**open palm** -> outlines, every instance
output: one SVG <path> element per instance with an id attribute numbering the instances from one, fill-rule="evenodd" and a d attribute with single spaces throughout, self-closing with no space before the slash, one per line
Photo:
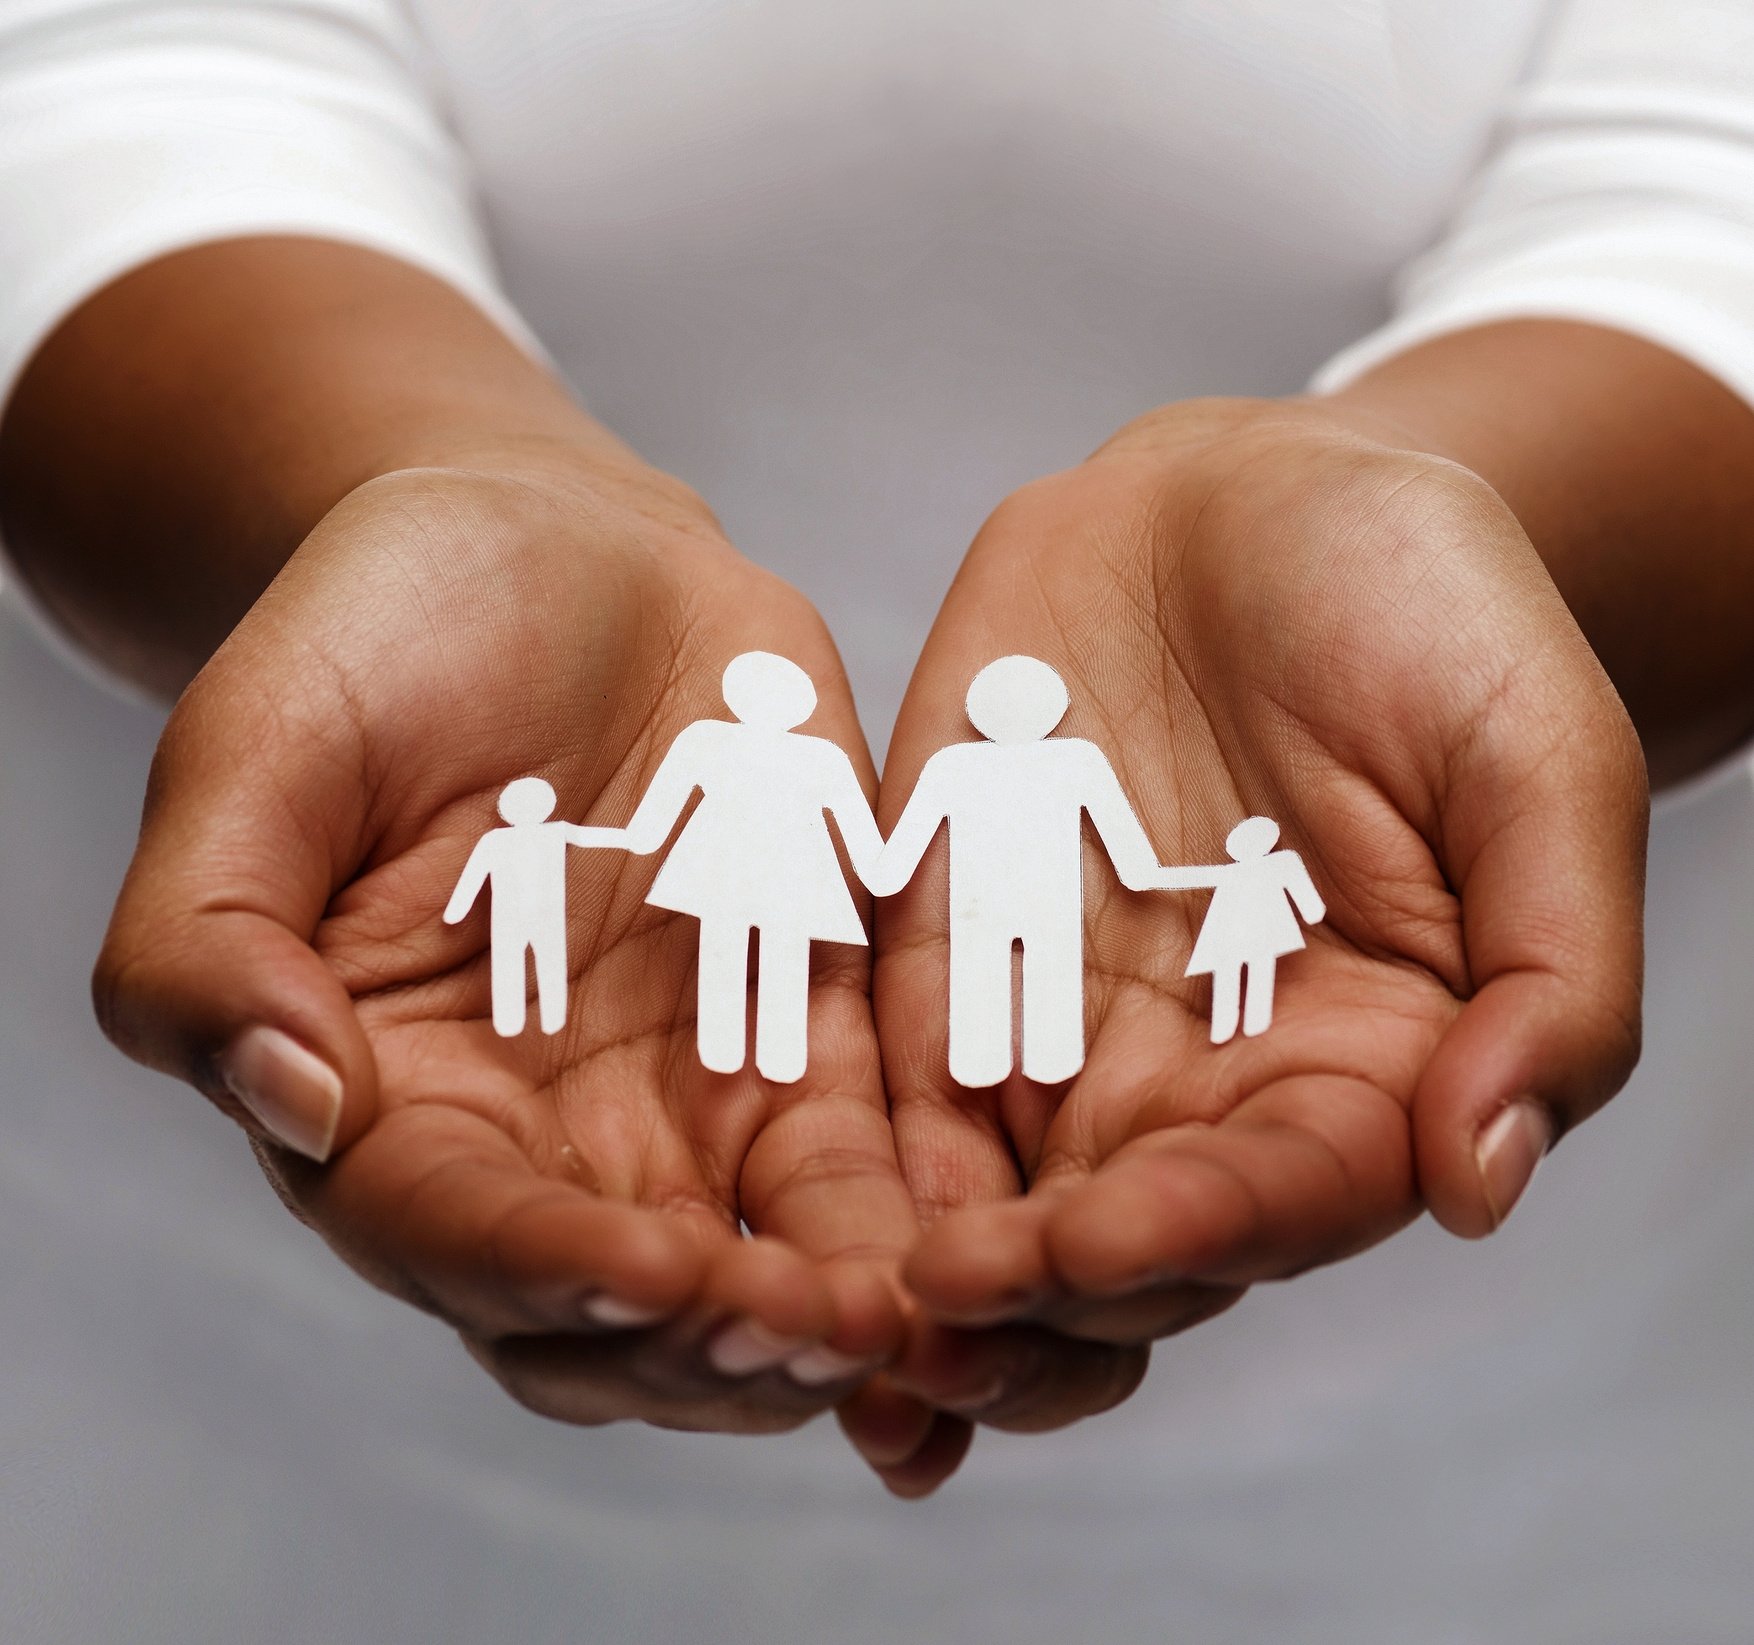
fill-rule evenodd
<path id="1" fill-rule="evenodd" d="M 753 1430 L 793 1425 L 843 1395 L 891 1353 L 902 1329 L 891 1271 L 917 1228 L 887 1127 L 862 947 L 816 945 L 809 1074 L 792 1086 L 705 1071 L 694 1051 L 695 922 L 645 905 L 653 862 L 616 851 L 575 852 L 569 875 L 570 1018 L 561 1033 L 498 1037 L 490 1021 L 486 902 L 453 928 L 439 914 L 505 782 L 537 772 L 557 790 L 561 818 L 623 824 L 678 730 L 723 708 L 717 682 L 729 657 L 758 646 L 792 656 L 815 676 L 822 700 L 810 728 L 848 748 L 868 785 L 871 768 L 832 642 L 802 597 L 737 557 L 685 490 L 613 455 L 592 466 L 523 453 L 500 463 L 392 475 L 357 490 L 320 525 L 178 706 L 157 761 L 142 842 L 99 969 L 98 995 L 110 1032 L 142 1059 L 191 1075 L 234 1112 L 239 1039 L 268 1026 L 341 1075 L 347 1097 L 332 1158 L 319 1164 L 265 1141 L 259 1150 L 287 1201 L 369 1279 L 447 1319 L 517 1398 L 577 1422 L 637 1416 L 667 1424 Z"/>
<path id="2" fill-rule="evenodd" d="M 1643 766 L 1624 712 L 1514 519 L 1485 486 L 1455 466 L 1374 444 L 1315 406 L 1212 402 L 1170 409 L 1131 427 L 1084 465 L 1017 492 L 983 529 L 937 621 L 903 708 L 885 774 L 882 815 L 891 822 L 933 750 L 970 734 L 959 705 L 976 670 L 1006 652 L 1038 655 L 1063 673 L 1073 705 L 1061 730 L 1104 747 L 1163 862 L 1222 864 L 1227 832 L 1250 814 L 1275 817 L 1327 901 L 1327 919 L 1282 966 L 1272 1030 L 1214 1047 L 1208 1035 L 1209 986 L 1183 977 L 1208 892 L 1126 892 L 1086 838 L 1087 1063 L 1069 1084 L 959 1088 L 946 1070 L 945 844 L 880 916 L 876 1003 L 903 1172 L 934 1223 L 907 1266 L 908 1280 L 940 1322 L 967 1327 L 1031 1321 L 1087 1343 L 1140 1344 L 1219 1311 L 1253 1281 L 1287 1275 L 1371 1244 L 1428 1207 L 1458 1233 L 1484 1233 L 1503 1216 L 1533 1153 L 1616 1090 L 1637 1052 Z M 916 1345 L 902 1374 L 928 1395 L 963 1374 L 969 1339 L 954 1330 Z M 1017 1426 L 1044 1419 L 1029 1382 L 994 1377 L 980 1415 Z"/>

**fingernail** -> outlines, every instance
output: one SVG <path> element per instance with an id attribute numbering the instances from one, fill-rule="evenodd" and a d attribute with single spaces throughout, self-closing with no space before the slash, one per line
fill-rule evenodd
<path id="1" fill-rule="evenodd" d="M 337 1071 L 278 1029 L 257 1025 L 242 1031 L 219 1057 L 218 1068 L 224 1086 L 268 1134 L 285 1146 L 314 1161 L 325 1161 L 332 1150 L 342 1110 L 342 1083 Z"/>
<path id="2" fill-rule="evenodd" d="M 1501 1225 L 1524 1194 L 1552 1140 L 1552 1125 L 1545 1110 L 1529 1100 L 1515 1101 L 1483 1128 L 1476 1145 L 1475 1156 L 1483 1190 L 1495 1227 Z"/>
<path id="3" fill-rule="evenodd" d="M 666 1310 L 633 1303 L 611 1295 L 599 1294 L 587 1297 L 580 1305 L 581 1311 L 590 1321 L 610 1329 L 631 1329 L 649 1326 L 666 1317 Z"/>
<path id="4" fill-rule="evenodd" d="M 786 1374 L 802 1386 L 814 1388 L 864 1374 L 876 1368 L 876 1362 L 851 1356 L 820 1344 L 798 1353 L 786 1362 Z"/>
<path id="5" fill-rule="evenodd" d="M 783 1335 L 771 1330 L 755 1319 L 737 1319 L 722 1328 L 708 1343 L 707 1356 L 714 1369 L 723 1375 L 733 1377 L 748 1376 L 779 1364 L 810 1345 L 806 1339 Z"/>
<path id="6" fill-rule="evenodd" d="M 1005 1390 L 1005 1380 L 1001 1377 L 996 1377 L 972 1394 L 944 1398 L 938 1401 L 942 1408 L 960 1416 L 971 1417 L 977 1416 L 998 1402 Z"/>

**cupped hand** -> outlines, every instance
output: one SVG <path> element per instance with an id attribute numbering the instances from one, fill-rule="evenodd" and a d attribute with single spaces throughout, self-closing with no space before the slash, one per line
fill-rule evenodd
<path id="1" fill-rule="evenodd" d="M 585 455 L 533 447 L 389 474 L 357 488 L 324 518 L 175 708 L 154 766 L 142 836 L 99 966 L 95 989 L 106 1030 L 134 1057 L 192 1080 L 249 1128 L 283 1198 L 365 1277 L 455 1325 L 477 1358 L 524 1404 L 577 1423 L 636 1417 L 667 1425 L 753 1431 L 790 1427 L 838 1400 L 891 1356 L 903 1330 L 892 1270 L 917 1226 L 895 1163 L 869 1009 L 867 952 L 818 944 L 812 986 L 810 1072 L 791 1087 L 704 1071 L 694 1046 L 695 922 L 643 903 L 655 862 L 608 850 L 574 851 L 569 878 L 570 1017 L 563 1032 L 500 1038 L 490 1025 L 487 897 L 456 927 L 440 914 L 505 782 L 538 773 L 558 791 L 558 817 L 599 826 L 624 824 L 673 736 L 694 718 L 724 714 L 718 678 L 731 655 L 758 647 L 792 656 L 815 677 L 821 704 L 808 728 L 841 741 L 874 787 L 844 674 L 822 624 L 801 596 L 736 555 L 693 495 L 613 449 Z M 896 1464 L 932 1437 L 929 1418 L 901 1409 L 876 1461 Z"/>
<path id="2" fill-rule="evenodd" d="M 1645 776 L 1636 736 L 1613 690 L 1513 515 L 1483 482 L 1454 464 L 1398 447 L 1319 402 L 1213 401 L 1173 407 L 1134 424 L 1084 464 L 1015 493 L 984 527 L 944 604 L 905 700 L 884 774 L 882 817 L 891 826 L 927 756 L 970 732 L 961 705 L 975 671 L 1000 654 L 1029 652 L 1061 670 L 1072 702 L 1061 731 L 1102 745 L 1164 863 L 1223 864 L 1226 832 L 1251 814 L 1275 818 L 1326 900 L 1327 918 L 1280 967 L 1276 1019 L 1264 1036 L 1209 1043 L 1209 984 L 1183 976 L 1209 892 L 1124 891 L 1086 831 L 1087 1062 L 1068 1084 L 958 1088 L 946 1072 L 946 846 L 941 836 L 910 889 L 880 911 L 875 999 L 901 1167 L 931 1224 L 904 1270 L 930 1317 L 895 1373 L 904 1386 L 988 1422 L 1041 1427 L 1122 1395 L 1143 1366 L 1139 1345 L 1222 1311 L 1249 1285 L 1355 1253 L 1427 1209 L 1456 1234 L 1483 1235 L 1501 1222 L 1552 1140 L 1608 1099 L 1631 1070 L 1639 1039 Z M 1104 1351 L 1136 1356 L 1086 1370 L 1083 1405 L 1043 1397 L 1043 1364 Z"/>

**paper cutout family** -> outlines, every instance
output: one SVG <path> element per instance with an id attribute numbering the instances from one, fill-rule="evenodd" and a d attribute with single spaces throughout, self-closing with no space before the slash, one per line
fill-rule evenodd
<path id="1" fill-rule="evenodd" d="M 1047 663 L 1022 655 L 1001 657 L 977 673 L 967 695 L 967 716 L 983 740 L 948 745 L 929 758 L 891 836 L 884 841 L 847 754 L 835 742 L 795 731 L 816 709 L 816 688 L 801 667 L 772 653 L 748 652 L 730 661 L 721 689 L 734 720 L 698 720 L 677 735 L 625 829 L 554 822 L 555 790 L 536 776 L 510 782 L 498 801 L 504 823 L 477 842 L 443 916 L 461 922 L 490 880 L 492 1024 L 500 1035 L 517 1035 L 526 1022 L 526 952 L 533 958 L 540 1027 L 549 1035 L 564 1026 L 567 1003 L 565 860 L 568 846 L 615 848 L 646 856 L 662 847 L 697 789 L 701 795 L 645 900 L 700 920 L 697 1035 L 701 1063 L 727 1075 L 745 1066 L 750 933 L 757 935 L 755 1065 L 767 1080 L 790 1084 L 806 1070 L 810 944 L 868 941 L 826 823 L 832 816 L 856 874 L 873 896 L 892 896 L 908 883 L 941 825 L 949 828 L 949 1072 L 963 1086 L 990 1087 L 1013 1069 L 1013 948 L 1022 947 L 1022 1067 L 1026 1078 L 1051 1085 L 1072 1078 L 1084 1064 L 1081 818 L 1088 814 L 1122 884 L 1135 891 L 1208 888 L 1215 892 L 1184 974 L 1213 977 L 1211 1042 L 1263 1033 L 1272 1023 L 1276 960 L 1306 946 L 1297 918 L 1315 925 L 1326 907 L 1297 852 L 1275 848 L 1280 829 L 1269 817 L 1248 817 L 1227 835 L 1227 865 L 1161 866 L 1104 753 L 1088 739 L 1050 736 L 1070 706 L 1064 681 Z"/>

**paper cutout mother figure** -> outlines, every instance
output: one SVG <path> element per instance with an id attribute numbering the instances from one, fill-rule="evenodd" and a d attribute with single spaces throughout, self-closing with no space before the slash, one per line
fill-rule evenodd
<path id="1" fill-rule="evenodd" d="M 948 823 L 950 858 L 950 976 L 949 1069 L 960 1085 L 983 1088 L 1006 1080 L 1013 1068 L 1013 949 L 1022 948 L 1022 1064 L 1030 1080 L 1056 1084 L 1079 1073 L 1085 1058 L 1082 866 L 1082 817 L 1087 811 L 1123 885 L 1146 890 L 1161 872 L 1157 857 L 1102 750 L 1084 738 L 1050 737 L 1070 706 L 1065 683 L 1051 665 L 1017 654 L 987 664 L 973 679 L 966 701 L 967 715 L 985 740 L 949 745 L 929 758 L 867 885 L 878 895 L 894 894 L 910 879 L 941 824 Z"/>
<path id="2" fill-rule="evenodd" d="M 662 865 L 646 901 L 700 919 L 697 1034 L 700 1059 L 709 1070 L 733 1074 L 745 1065 L 750 933 L 757 934 L 755 1062 L 763 1077 L 782 1084 L 798 1080 L 806 1069 L 810 947 L 813 941 L 867 942 L 825 819 L 832 814 L 856 871 L 864 879 L 883 846 L 870 807 L 846 752 L 832 741 L 794 731 L 816 709 L 816 690 L 803 668 L 773 653 L 749 652 L 732 659 L 722 678 L 723 696 L 736 721 L 700 720 L 686 727 L 672 743 L 621 838 L 629 851 L 645 855 L 660 849 L 696 788 L 703 796 Z"/>
<path id="3" fill-rule="evenodd" d="M 1240 1015 L 1243 1035 L 1258 1036 L 1272 1024 L 1277 960 L 1307 946 L 1295 914 L 1311 925 L 1322 922 L 1327 909 L 1299 854 L 1289 849 L 1275 850 L 1280 828 L 1271 818 L 1256 816 L 1239 823 L 1227 836 L 1226 848 L 1233 861 L 1228 865 L 1160 869 L 1152 884 L 1158 889 L 1216 888 L 1184 975 L 1210 974 L 1214 978 L 1210 1042 L 1223 1045 L 1235 1036 Z"/>

